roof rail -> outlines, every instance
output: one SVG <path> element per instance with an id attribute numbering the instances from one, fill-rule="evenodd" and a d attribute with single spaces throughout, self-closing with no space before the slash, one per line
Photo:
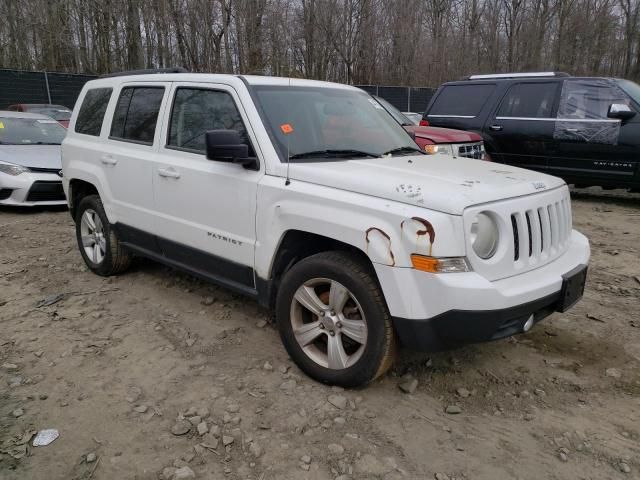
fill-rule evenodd
<path id="1" fill-rule="evenodd" d="M 188 70 L 182 67 L 172 67 L 170 68 L 146 69 L 133 70 L 117 72 L 105 74 L 101 75 L 99 78 L 105 78 L 123 76 L 134 75 L 155 74 L 178 73 L 188 73 Z"/>
<path id="2" fill-rule="evenodd" d="M 562 72 L 529 72 L 527 73 L 513 73 L 491 74 L 472 75 L 466 78 L 469 80 L 490 79 L 500 79 L 521 78 L 544 77 L 568 77 L 569 74 Z"/>

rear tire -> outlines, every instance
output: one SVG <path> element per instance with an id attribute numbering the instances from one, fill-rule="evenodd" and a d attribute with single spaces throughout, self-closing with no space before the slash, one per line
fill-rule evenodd
<path id="1" fill-rule="evenodd" d="M 276 299 L 276 319 L 282 341 L 290 356 L 307 375 L 323 383 L 348 387 L 363 386 L 384 374 L 391 366 L 395 357 L 396 339 L 388 309 L 374 273 L 368 264 L 354 255 L 345 252 L 336 251 L 316 254 L 297 263 L 283 277 Z"/>
<path id="2" fill-rule="evenodd" d="M 76 211 L 75 223 L 76 227 L 76 236 L 80 252 L 88 268 L 95 273 L 102 276 L 108 276 L 120 273 L 126 270 L 131 265 L 132 255 L 120 243 L 106 215 L 100 197 L 96 195 L 88 195 L 81 200 Z"/>

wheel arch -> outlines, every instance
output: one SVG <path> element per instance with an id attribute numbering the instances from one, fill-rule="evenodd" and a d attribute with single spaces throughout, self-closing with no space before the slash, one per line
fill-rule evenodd
<path id="1" fill-rule="evenodd" d="M 74 178 L 69 181 L 69 210 L 72 217 L 75 220 L 77 206 L 83 198 L 89 195 L 100 195 L 98 190 L 94 184 L 80 179 Z"/>
<path id="2" fill-rule="evenodd" d="M 315 254 L 330 251 L 342 251 L 350 253 L 370 268 L 373 275 L 378 280 L 374 266 L 370 258 L 363 250 L 345 242 L 311 232 L 295 229 L 291 229 L 284 232 L 281 237 L 271 263 L 267 279 L 258 279 L 258 283 L 267 283 L 267 288 L 260 289 L 265 292 L 261 297 L 262 302 L 270 307 L 274 307 L 277 293 L 282 276 L 298 262 Z"/>

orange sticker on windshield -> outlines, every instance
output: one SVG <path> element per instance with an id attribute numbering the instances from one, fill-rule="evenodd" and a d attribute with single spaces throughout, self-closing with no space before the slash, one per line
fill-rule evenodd
<path id="1" fill-rule="evenodd" d="M 283 133 L 285 134 L 289 134 L 293 132 L 294 131 L 293 127 L 289 124 L 282 124 L 280 127 Z"/>

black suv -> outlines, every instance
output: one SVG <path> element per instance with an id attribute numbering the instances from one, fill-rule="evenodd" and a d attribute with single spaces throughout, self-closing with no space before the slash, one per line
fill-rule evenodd
<path id="1" fill-rule="evenodd" d="M 438 90 L 429 103 L 423 117 L 430 125 L 474 131 L 483 136 L 486 149 L 494 161 L 540 171 L 558 176 L 579 187 L 597 185 L 607 188 L 627 188 L 640 191 L 640 114 L 640 86 L 633 82 L 621 79 L 572 77 L 564 73 L 542 72 L 521 74 L 475 75 L 465 80 L 445 83 Z"/>

